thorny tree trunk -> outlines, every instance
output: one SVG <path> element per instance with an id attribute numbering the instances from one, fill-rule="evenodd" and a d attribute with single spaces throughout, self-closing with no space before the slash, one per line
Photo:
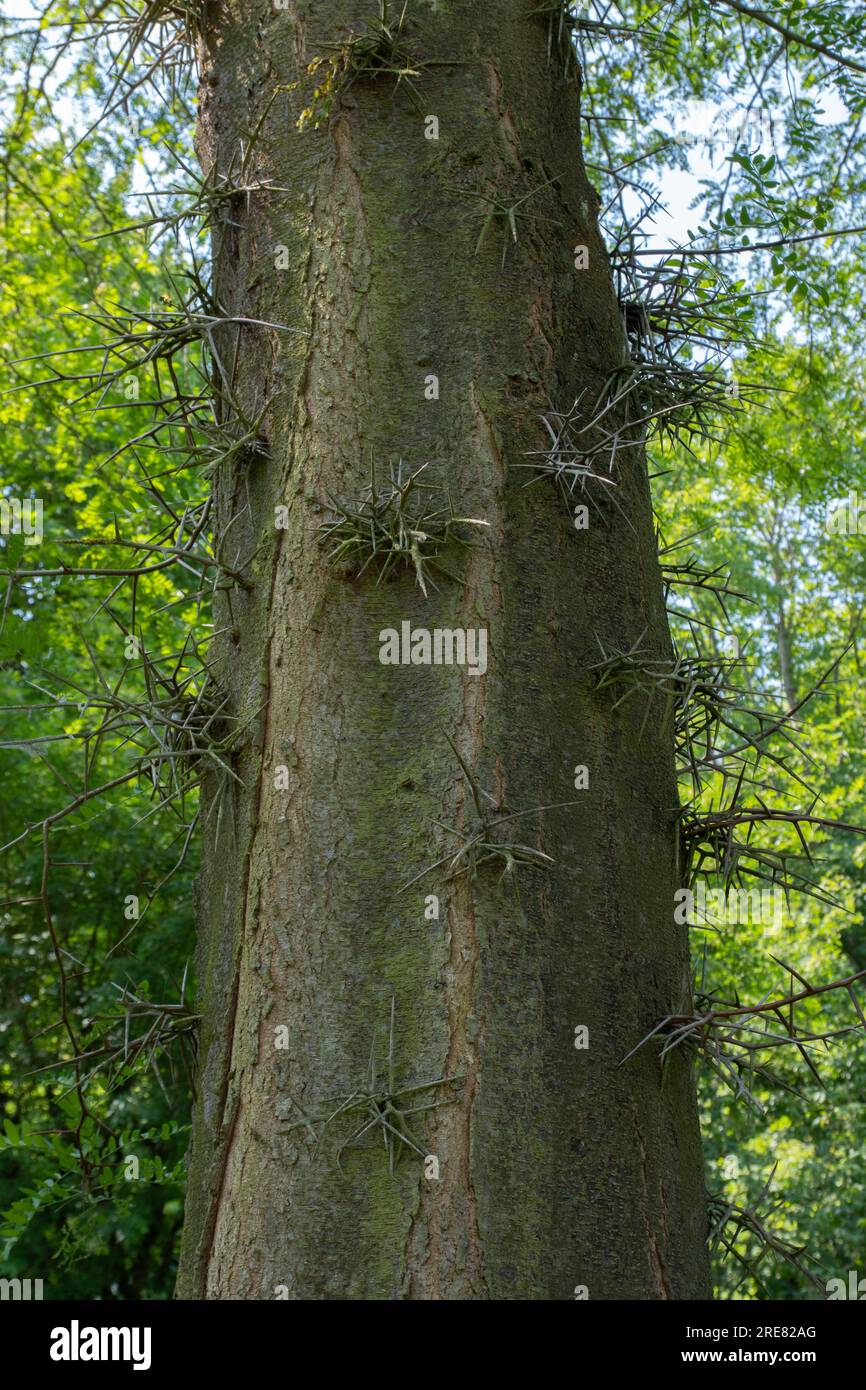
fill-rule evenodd
<path id="1" fill-rule="evenodd" d="M 306 329 L 306 338 L 247 327 L 239 337 L 234 389 L 251 416 L 269 401 L 261 429 L 268 451 L 224 464 L 213 484 L 226 564 L 253 554 L 254 589 L 225 591 L 217 612 L 216 668 L 237 712 L 264 711 L 235 764 L 242 781 L 207 818 L 199 894 L 202 1048 L 179 1296 L 219 1299 L 571 1299 L 580 1285 L 595 1299 L 708 1297 L 703 1177 L 692 1075 L 677 1053 L 663 1071 L 652 1047 L 619 1062 L 661 1016 L 684 1003 L 689 965 L 684 930 L 673 923 L 676 800 L 670 730 L 651 717 L 641 738 L 642 707 L 593 688 L 599 645 L 669 651 L 645 467 L 633 452 L 619 462 L 617 501 L 578 532 L 554 485 L 514 466 L 546 442 L 540 412 L 593 398 L 623 353 L 621 326 L 596 221 L 598 201 L 581 165 L 576 73 L 567 81 L 531 0 L 414 0 L 405 41 L 416 60 L 442 61 L 395 91 L 392 77 L 354 83 L 319 129 L 295 127 L 312 84 L 301 69 L 376 16 L 376 0 L 237 2 L 214 7 L 204 53 L 199 149 L 204 168 L 226 171 L 258 130 L 244 179 L 274 186 L 233 200 L 216 242 L 216 290 L 226 312 Z M 373 455 L 383 476 L 398 460 L 451 490 L 459 514 L 488 520 L 489 536 L 456 558 L 464 583 L 443 580 L 426 600 L 410 574 L 381 583 L 334 574 L 316 535 L 330 494 L 361 497 Z M 443 828 L 472 822 L 469 792 L 446 733 L 486 790 L 513 812 L 575 798 L 578 804 L 516 821 L 510 835 L 553 856 L 551 869 L 519 871 L 519 899 L 494 864 L 447 880 L 445 867 L 403 892 L 402 885 L 460 843 Z M 420 1093 L 421 1102 L 457 1098 L 408 1121 L 418 1147 L 438 1159 L 439 1173 L 399 1143 L 393 1176 L 378 1124 L 334 1165 L 336 1146 L 364 1122 L 358 1110 L 313 1133 L 302 1127 L 366 1085 L 372 1041 L 383 1074 L 394 993 L 397 1086 L 463 1073 L 463 1081 Z M 488 629 L 488 668 L 380 664 L 380 631 L 407 620 L 416 627 Z M 547 183 L 520 211 L 517 244 L 498 218 L 474 255 L 488 203 L 453 190 L 475 190 L 511 203 Z M 441 897 L 440 920 L 424 918 L 428 894 Z M 575 269 L 575 245 L 589 247 L 589 269 Z M 425 138 L 427 114 L 439 116 L 439 140 Z M 577 764 L 589 768 L 589 788 L 574 790 Z M 274 529 L 279 505 L 288 505 L 288 529 Z M 429 375 L 439 377 L 439 399 L 424 395 Z M 589 1048 L 575 1047 L 577 1026 L 588 1027 Z"/>

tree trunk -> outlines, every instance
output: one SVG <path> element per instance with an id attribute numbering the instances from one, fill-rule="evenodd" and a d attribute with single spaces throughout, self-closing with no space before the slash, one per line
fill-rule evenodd
<path id="1" fill-rule="evenodd" d="M 780 600 L 778 605 L 777 616 L 777 644 L 779 659 L 781 681 L 786 703 L 788 709 L 794 709 L 797 703 L 797 694 L 794 680 L 791 638 L 784 601 Z"/>
<path id="2" fill-rule="evenodd" d="M 781 540 L 771 542 L 773 577 L 777 594 L 776 623 L 776 640 L 781 684 L 787 708 L 792 709 L 797 705 L 797 696 L 792 647 L 792 640 L 785 598 L 786 591 L 790 589 L 787 576 L 787 567 L 783 558 Z M 784 506 L 774 519 L 773 529 L 779 528 L 780 537 L 783 533 L 785 511 Z"/>
<path id="3" fill-rule="evenodd" d="M 225 313 L 305 330 L 306 337 L 250 326 L 222 329 L 222 361 L 248 419 L 261 418 L 262 448 L 228 458 L 214 475 L 214 513 L 225 565 L 250 564 L 253 587 L 221 590 L 211 656 L 235 715 L 258 716 L 232 767 L 243 783 L 208 781 L 199 890 L 201 1050 L 179 1297 L 223 1299 L 527 1299 L 708 1297 L 703 1174 L 693 1082 L 686 1058 L 675 1052 L 663 1070 L 652 1045 L 621 1060 L 689 991 L 686 929 L 675 925 L 676 799 L 671 730 L 637 701 L 596 687 L 600 652 L 642 643 L 656 658 L 669 652 L 645 463 L 633 449 L 616 464 L 616 504 L 601 499 L 580 531 L 553 482 L 519 466 L 548 440 L 540 414 L 591 402 L 623 357 L 623 333 L 579 145 L 578 87 L 530 0 L 413 0 L 401 38 L 418 76 L 361 75 L 337 96 L 322 124 L 295 125 L 325 67 L 308 76 L 305 65 L 375 22 L 377 0 L 236 1 L 216 7 L 203 47 L 199 152 L 205 172 L 237 173 L 244 148 L 243 183 L 271 184 L 217 205 L 215 293 Z M 398 463 L 451 494 L 456 512 L 489 524 L 465 529 L 472 548 L 453 550 L 426 598 L 411 569 L 349 577 L 332 567 L 319 530 L 330 501 L 362 498 L 373 458 L 381 483 Z M 487 664 L 382 664 L 382 632 L 412 628 L 487 631 Z M 457 751 L 481 790 L 486 817 L 572 801 L 494 826 L 493 837 L 548 854 L 554 862 L 452 861 L 479 818 Z M 531 192 L 513 221 L 494 215 L 478 245 L 491 202 L 512 205 Z M 386 1093 L 398 1108 L 431 1107 L 402 1119 L 386 1108 Z"/>

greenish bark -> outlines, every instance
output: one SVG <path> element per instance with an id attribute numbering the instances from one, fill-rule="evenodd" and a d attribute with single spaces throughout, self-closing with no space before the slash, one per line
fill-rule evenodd
<path id="1" fill-rule="evenodd" d="M 533 0 L 414 0 L 405 37 L 420 74 L 396 87 L 390 76 L 354 82 L 318 129 L 295 127 L 312 85 L 303 67 L 376 16 L 376 0 L 290 0 L 287 11 L 247 0 L 220 6 L 205 42 L 199 143 L 203 168 L 225 171 L 258 131 L 245 176 L 272 186 L 235 199 L 216 241 L 217 295 L 227 312 L 304 329 L 305 337 L 246 327 L 238 338 L 236 393 L 250 415 L 262 410 L 266 449 L 220 467 L 214 480 L 215 516 L 227 565 L 253 554 L 254 589 L 222 592 L 213 647 L 216 671 L 237 714 L 261 713 L 234 766 L 245 787 L 208 788 L 199 906 L 202 1042 L 179 1297 L 221 1299 L 571 1299 L 585 1285 L 591 1298 L 648 1299 L 708 1297 L 703 1179 L 693 1079 L 678 1054 L 662 1069 L 651 1047 L 620 1063 L 659 1018 L 684 1002 L 688 969 L 685 929 L 674 925 L 676 802 L 671 732 L 634 705 L 594 688 L 599 646 L 628 646 L 641 635 L 657 655 L 669 651 L 645 466 L 633 450 L 617 467 L 618 496 L 578 532 L 554 485 L 516 466 L 546 443 L 540 413 L 594 397 L 623 352 L 621 325 L 596 221 L 598 200 L 581 164 L 576 73 L 567 82 Z M 451 491 L 458 512 L 490 523 L 484 539 L 449 558 L 463 582 L 442 580 L 426 599 L 412 577 L 348 579 L 331 569 L 317 535 L 329 496 L 361 497 L 373 455 L 382 473 L 398 461 Z M 306 1130 L 300 1113 L 314 1120 L 365 1085 L 372 1042 L 384 1072 L 393 993 L 397 1085 L 462 1074 L 462 1081 L 422 1093 L 420 1101 L 455 1100 L 411 1117 L 411 1135 L 440 1172 L 400 1144 L 393 1176 L 379 1125 L 334 1163 L 336 1146 L 363 1123 L 360 1111 Z M 509 824 L 512 837 L 553 857 L 548 871 L 524 868 L 513 885 L 495 864 L 449 878 L 447 863 L 407 889 L 403 885 L 460 843 L 442 827 L 471 824 L 472 801 L 448 734 L 482 787 L 512 811 L 575 800 Z M 488 630 L 488 669 L 380 663 L 381 630 L 413 627 Z M 517 242 L 498 218 L 474 254 L 488 205 L 455 189 L 523 203 Z M 439 116 L 439 140 L 425 138 L 425 116 Z M 439 921 L 424 918 L 429 894 L 440 897 Z M 575 766 L 589 768 L 589 788 L 574 790 Z M 588 247 L 588 270 L 575 269 L 575 246 Z M 439 399 L 424 396 L 429 375 L 439 377 Z M 288 528 L 275 530 L 276 507 L 287 506 Z M 577 1027 L 588 1027 L 588 1049 L 574 1046 Z"/>

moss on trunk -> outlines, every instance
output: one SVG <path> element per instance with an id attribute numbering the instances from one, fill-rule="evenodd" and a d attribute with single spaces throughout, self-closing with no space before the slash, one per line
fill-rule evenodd
<path id="1" fill-rule="evenodd" d="M 685 931 L 674 924 L 676 797 L 670 727 L 639 729 L 643 711 L 594 690 L 598 642 L 669 650 L 645 466 L 632 451 L 617 468 L 618 496 L 578 532 L 555 487 L 515 466 L 546 443 L 540 413 L 593 398 L 624 352 L 621 327 L 579 144 L 578 87 L 548 55 L 547 23 L 529 0 L 413 0 L 404 39 L 420 76 L 360 78 L 339 95 L 321 126 L 295 124 L 317 80 L 305 66 L 375 20 L 376 0 L 289 0 L 287 9 L 250 0 L 216 6 L 204 56 L 199 143 L 203 168 L 225 170 L 256 131 L 246 176 L 271 186 L 233 200 L 215 244 L 217 296 L 229 312 L 305 330 L 305 337 L 259 328 L 225 329 L 238 398 L 261 425 L 269 456 L 234 460 L 214 477 L 215 514 L 232 562 L 254 554 L 255 589 L 221 595 L 213 656 L 237 711 L 261 710 L 254 737 L 236 761 L 245 789 L 210 790 L 199 898 L 202 1052 L 179 1294 L 182 1298 L 570 1299 L 581 1285 L 596 1299 L 708 1297 L 703 1181 L 693 1081 L 677 1055 L 663 1072 L 650 1048 L 619 1062 L 656 1020 L 681 1002 L 688 968 Z M 329 496 L 361 497 L 373 456 L 382 475 L 399 462 L 452 493 L 457 512 L 490 523 L 471 549 L 448 557 L 463 582 L 441 581 L 426 599 L 408 570 L 378 585 L 372 567 L 358 580 L 334 572 L 318 539 Z M 437 1179 L 405 1148 L 392 1177 L 380 1125 L 334 1166 L 334 1145 L 362 1123 L 353 1113 L 326 1127 L 318 1153 L 311 1131 L 294 1125 L 365 1085 L 373 1036 L 384 1069 L 391 995 L 395 998 L 397 1080 L 403 1084 L 461 1073 L 455 1101 L 412 1117 L 414 1140 L 440 1164 Z M 576 800 L 514 822 L 511 834 L 556 862 L 518 872 L 519 893 L 493 864 L 447 879 L 447 864 L 402 892 L 404 884 L 459 843 L 441 826 L 469 826 L 472 797 L 446 734 L 486 790 L 511 811 Z M 415 627 L 488 631 L 487 673 L 456 666 L 382 665 L 379 633 L 409 620 Z M 529 193 L 515 227 L 495 216 L 475 254 L 490 197 L 510 206 Z M 425 918 L 426 895 L 440 896 L 440 920 Z M 575 765 L 589 768 L 589 788 L 574 790 Z M 588 269 L 575 269 L 575 246 L 588 247 Z M 577 1026 L 589 1028 L 589 1048 L 574 1046 Z"/>

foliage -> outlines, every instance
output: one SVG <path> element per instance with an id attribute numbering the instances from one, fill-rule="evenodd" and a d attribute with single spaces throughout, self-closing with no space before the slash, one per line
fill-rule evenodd
<path id="1" fill-rule="evenodd" d="M 71 161 L 43 102 L 29 112 L 9 83 L 6 89 L 3 318 L 2 483 L 4 495 L 43 499 L 45 533 L 39 547 L 14 534 L 0 536 L 3 601 L 0 658 L 4 795 L 0 817 L 3 881 L 0 909 L 0 1126 L 0 1262 L 4 1275 L 43 1278 L 46 1298 L 166 1298 L 173 1283 L 183 1190 L 189 1079 L 177 1047 L 151 1033 L 151 1000 L 179 1004 L 193 944 L 190 903 L 193 857 L 185 855 L 195 805 L 167 818 L 145 763 L 110 801 L 82 800 L 53 828 L 47 866 L 39 824 L 88 782 L 128 777 L 130 725 L 118 737 L 99 727 L 109 710 L 138 706 L 148 697 L 148 660 L 176 668 L 185 630 L 199 615 L 196 572 L 141 574 L 130 605 L 111 574 L 85 581 L 72 568 L 106 570 L 129 564 L 123 541 L 151 543 L 153 494 L 141 487 L 142 452 L 117 454 L 147 388 L 145 376 L 131 378 L 141 392 L 101 388 L 87 401 L 69 405 L 81 388 L 61 381 L 40 391 L 20 388 L 39 371 L 38 355 L 75 352 L 93 333 L 85 314 L 107 298 L 159 315 L 172 283 L 144 242 L 100 235 L 126 218 L 136 172 L 130 144 L 93 136 L 85 159 Z M 174 492 L 194 508 L 199 490 L 192 474 L 180 472 Z M 99 1050 L 113 1042 L 111 1072 L 98 1071 Z M 193 678 L 193 652 L 177 680 Z M 132 635 L 140 640 L 139 657 L 127 656 Z"/>

